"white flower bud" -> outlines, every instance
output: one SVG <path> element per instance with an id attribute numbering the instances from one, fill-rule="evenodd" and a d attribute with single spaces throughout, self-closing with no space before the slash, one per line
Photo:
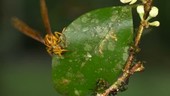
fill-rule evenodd
<path id="1" fill-rule="evenodd" d="M 129 2 L 130 5 L 136 3 L 138 1 L 136 0 L 131 0 L 130 4 Z"/>
<path id="2" fill-rule="evenodd" d="M 151 26 L 155 26 L 156 27 L 160 26 L 160 22 L 158 21 L 153 21 L 155 22 L 150 22 L 149 25 Z"/>
<path id="3" fill-rule="evenodd" d="M 153 6 L 150 11 L 149 14 L 150 17 L 156 17 L 158 15 L 158 11 L 159 11 L 157 7 Z"/>
<path id="4" fill-rule="evenodd" d="M 152 18 L 157 16 L 159 11 L 159 9 L 157 7 L 153 6 L 150 11 L 149 14 L 148 18 L 146 20 L 148 21 Z"/>
<path id="5" fill-rule="evenodd" d="M 144 6 L 142 5 L 138 5 L 137 8 L 137 12 L 140 14 L 144 14 Z"/>
<path id="6" fill-rule="evenodd" d="M 139 5 L 138 7 L 137 5 L 137 11 L 139 15 L 141 20 L 143 20 L 144 12 L 145 14 L 144 10 L 144 6 L 143 5 Z"/>
<path id="7" fill-rule="evenodd" d="M 125 3 L 133 4 L 138 0 L 120 0 L 120 2 Z"/>
<path id="8" fill-rule="evenodd" d="M 128 3 L 132 1 L 130 0 L 120 0 L 120 2 L 124 3 Z"/>

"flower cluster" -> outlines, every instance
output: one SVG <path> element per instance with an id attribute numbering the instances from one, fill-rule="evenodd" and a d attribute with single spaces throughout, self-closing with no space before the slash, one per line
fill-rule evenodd
<path id="1" fill-rule="evenodd" d="M 149 22 L 150 19 L 156 17 L 158 15 L 159 9 L 157 7 L 153 6 L 152 6 L 150 11 L 149 14 L 149 15 L 145 21 L 148 22 L 149 25 L 152 26 L 158 27 L 160 24 L 160 22 L 158 21 Z M 137 5 L 137 11 L 139 15 L 141 20 L 143 21 L 145 19 L 143 18 L 145 13 L 144 8 L 144 6 L 143 5 L 139 5 L 138 7 Z"/>
<path id="2" fill-rule="evenodd" d="M 138 5 L 137 7 L 137 11 L 140 17 L 141 21 L 145 21 L 148 22 L 149 27 L 150 26 L 154 26 L 158 27 L 160 24 L 160 22 L 158 21 L 149 22 L 150 19 L 156 17 L 158 15 L 159 9 L 157 7 L 153 6 L 152 6 L 150 11 L 149 14 L 149 15 L 146 20 L 144 20 L 144 16 L 145 12 L 144 9 L 144 5 Z M 120 0 L 120 2 L 125 3 L 133 4 L 137 2 L 137 0 Z M 142 0 L 143 3 L 145 0 Z"/>

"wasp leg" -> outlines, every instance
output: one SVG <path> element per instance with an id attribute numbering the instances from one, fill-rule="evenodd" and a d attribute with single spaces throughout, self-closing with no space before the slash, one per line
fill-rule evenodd
<path id="1" fill-rule="evenodd" d="M 59 32 L 56 32 L 54 33 L 57 39 L 58 39 L 58 43 L 62 43 L 65 47 L 66 45 L 66 41 L 65 43 L 66 39 L 65 35 Z M 65 30 L 64 28 L 63 30 Z M 62 32 L 63 32 L 63 31 L 62 30 Z"/>
<path id="2" fill-rule="evenodd" d="M 52 52 L 53 53 L 51 48 L 47 47 L 46 49 L 49 55 L 52 56 Z"/>

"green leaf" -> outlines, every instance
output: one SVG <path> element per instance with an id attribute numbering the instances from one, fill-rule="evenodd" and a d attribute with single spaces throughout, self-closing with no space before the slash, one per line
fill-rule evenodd
<path id="1" fill-rule="evenodd" d="M 132 42 L 133 34 L 133 26 L 132 19 L 131 8 L 126 6 L 122 7 L 113 7 L 98 9 L 85 14 L 81 16 L 70 24 L 63 33 L 66 38 L 66 43 L 68 52 L 62 55 L 65 58 L 60 58 L 57 56 L 53 56 L 52 67 L 52 72 L 55 89 L 64 96 L 88 96 L 94 93 L 99 92 L 103 92 L 111 84 L 117 79 L 120 74 L 128 56 L 128 48 Z"/>

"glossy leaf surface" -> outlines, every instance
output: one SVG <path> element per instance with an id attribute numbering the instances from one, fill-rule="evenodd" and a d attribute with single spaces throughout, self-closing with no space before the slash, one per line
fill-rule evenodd
<path id="1" fill-rule="evenodd" d="M 81 16 L 70 24 L 63 33 L 66 38 L 66 44 L 68 52 L 64 53 L 62 59 L 57 57 L 58 56 L 53 56 L 52 67 L 52 72 L 55 89 L 63 96 L 90 96 L 94 93 L 101 92 L 116 80 L 120 74 L 128 56 L 128 49 L 132 41 L 133 35 L 133 27 L 131 9 L 130 7 L 123 7 L 117 6 L 119 7 L 111 7 L 99 9 L 92 11 Z"/>

